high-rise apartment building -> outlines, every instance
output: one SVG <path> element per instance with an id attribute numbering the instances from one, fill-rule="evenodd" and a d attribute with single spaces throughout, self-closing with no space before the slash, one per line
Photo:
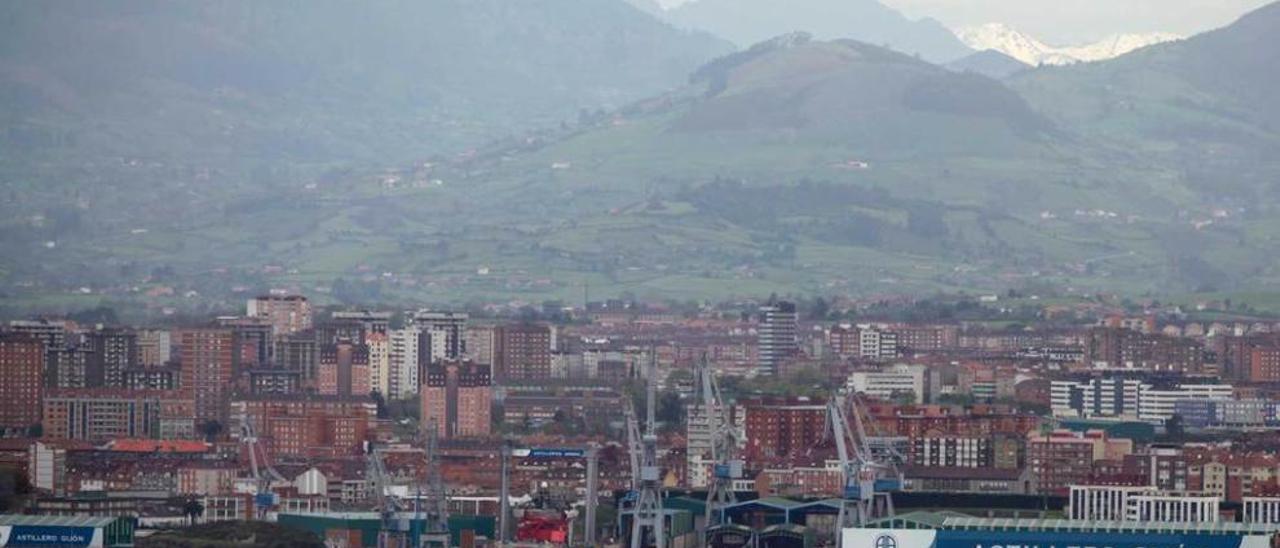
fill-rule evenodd
<path id="1" fill-rule="evenodd" d="M 265 295 L 249 300 L 247 304 L 247 316 L 263 320 L 271 325 L 275 336 L 282 336 L 309 329 L 312 325 L 312 312 L 310 304 L 306 297 L 295 295 Z"/>
<path id="2" fill-rule="evenodd" d="M 170 331 L 161 329 L 147 329 L 138 332 L 136 338 L 139 365 L 146 368 L 160 367 L 169 363 L 172 356 L 172 341 Z"/>
<path id="3" fill-rule="evenodd" d="M 233 331 L 228 328 L 194 328 L 175 332 L 182 367 L 181 384 L 183 388 L 192 392 L 195 404 L 195 415 L 198 423 L 214 420 L 225 426 L 227 422 L 229 400 L 233 384 L 235 339 Z"/>
<path id="4" fill-rule="evenodd" d="M 44 343 L 45 352 L 49 353 L 65 347 L 72 334 L 68 333 L 66 322 L 41 319 L 39 320 L 14 320 L 9 323 L 8 331 L 15 334 L 26 335 L 38 339 Z M 46 364 L 52 360 L 46 355 Z"/>
<path id="5" fill-rule="evenodd" d="M 90 387 L 124 387 L 124 372 L 137 366 L 139 362 L 137 335 L 131 330 L 116 328 L 100 328 L 89 333 L 87 337 L 89 350 L 86 385 Z"/>
<path id="6" fill-rule="evenodd" d="M 425 367 L 425 381 L 421 389 L 421 425 L 424 430 L 434 425 L 439 436 L 443 438 L 487 436 L 490 432 L 492 389 L 491 369 L 489 365 L 470 362 L 446 361 Z"/>
<path id="7" fill-rule="evenodd" d="M 770 399 L 766 398 L 742 401 L 745 412 L 746 458 L 751 463 L 764 463 L 783 458 L 808 450 L 823 440 L 826 426 L 826 406 L 824 402 L 801 399 Z"/>
<path id="8" fill-rule="evenodd" d="M 420 345 L 423 338 L 422 332 L 417 327 L 407 327 L 390 331 L 388 338 L 388 398 L 405 398 L 410 397 L 417 392 L 419 383 Z"/>
<path id="9" fill-rule="evenodd" d="M 494 365 L 496 350 L 496 327 L 489 325 L 467 327 L 465 335 L 467 352 L 466 358 L 476 363 Z"/>
<path id="10" fill-rule="evenodd" d="M 319 345 L 317 339 L 317 333 L 313 331 L 303 331 L 276 339 L 274 353 L 275 365 L 279 368 L 300 373 L 303 380 L 312 383 L 317 376 Z"/>
<path id="11" fill-rule="evenodd" d="M 27 428 L 40 422 L 40 412 L 44 391 L 45 350 L 43 341 L 37 338 L 15 334 L 13 335 L 0 335 L 0 376 L 3 380 L 0 384 L 0 432 L 9 429 L 19 430 Z"/>
<path id="12" fill-rule="evenodd" d="M 464 313 L 450 312 L 438 312 L 423 310 L 409 314 L 411 325 L 426 333 L 443 332 L 443 338 L 437 343 L 443 345 L 444 359 L 459 360 L 466 352 L 465 337 L 468 315 Z"/>
<path id="13" fill-rule="evenodd" d="M 898 336 L 896 332 L 872 326 L 859 326 L 859 357 L 870 359 L 891 359 L 899 356 Z"/>
<path id="14" fill-rule="evenodd" d="M 341 341 L 335 344 L 327 345 L 321 347 L 317 392 L 324 395 L 347 396 L 358 396 L 367 395 L 371 392 L 369 369 L 370 354 L 368 345 L 353 343 L 349 341 Z"/>
<path id="15" fill-rule="evenodd" d="M 391 312 L 363 311 L 339 311 L 333 313 L 328 321 L 318 327 L 319 339 L 321 343 L 331 343 L 341 339 L 362 342 L 366 342 L 367 336 L 373 333 L 387 334 L 390 328 L 390 321 L 392 316 Z"/>
<path id="16" fill-rule="evenodd" d="M 89 382 L 92 352 L 88 346 L 76 344 L 46 351 L 48 362 L 46 368 L 47 384 L 52 387 L 65 388 L 83 388 L 91 386 Z"/>
<path id="17" fill-rule="evenodd" d="M 233 352 L 234 368 L 234 374 L 238 377 L 242 372 L 267 366 L 273 362 L 274 341 L 276 337 L 273 333 L 274 327 L 264 319 L 253 317 L 219 317 L 217 326 L 231 329 L 233 335 L 235 348 Z"/>
<path id="18" fill-rule="evenodd" d="M 240 395 L 231 405 L 232 424 L 230 429 L 233 438 L 237 436 L 241 422 L 251 421 L 255 432 L 272 458 L 284 456 L 309 457 L 321 457 L 356 456 L 361 454 L 376 415 L 376 404 L 367 395 L 346 397 L 295 394 L 291 395 L 270 395 Z"/>
<path id="19" fill-rule="evenodd" d="M 799 350 L 797 331 L 798 318 L 795 305 L 788 302 L 781 302 L 760 308 L 761 321 L 758 330 L 759 373 L 771 376 L 776 373 L 780 364 L 785 360 L 797 354 Z"/>
<path id="20" fill-rule="evenodd" d="M 386 333 L 375 333 L 366 336 L 366 344 L 369 353 L 368 382 L 371 391 L 375 391 L 384 396 L 389 395 L 391 386 L 390 379 L 390 340 Z"/>
<path id="21" fill-rule="evenodd" d="M 549 326 L 537 324 L 515 324 L 500 326 L 495 332 L 495 358 L 498 382 L 526 380 L 540 380 L 552 378 L 551 363 L 551 330 Z"/>

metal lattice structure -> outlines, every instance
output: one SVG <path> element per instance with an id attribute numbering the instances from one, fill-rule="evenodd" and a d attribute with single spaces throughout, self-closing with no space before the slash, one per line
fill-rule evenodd
<path id="1" fill-rule="evenodd" d="M 425 450 L 426 454 L 426 487 L 423 494 L 425 499 L 422 510 L 424 514 L 424 529 L 421 546 L 448 548 L 450 541 L 448 523 L 449 516 L 446 491 L 444 487 L 438 455 L 438 426 L 435 419 L 431 419 L 426 430 Z"/>
<path id="2" fill-rule="evenodd" d="M 271 465 L 269 457 L 262 448 L 252 424 L 252 417 L 246 415 L 240 423 L 240 442 L 244 444 L 249 457 L 251 473 L 256 484 L 255 501 L 258 519 L 265 519 L 268 508 L 265 497 L 272 497 L 271 484 L 275 482 L 287 483 L 286 479 Z"/>
<path id="3" fill-rule="evenodd" d="M 392 546 L 400 546 L 404 544 L 405 531 L 396 517 L 400 509 L 399 502 L 387 493 L 387 488 L 389 484 L 389 475 L 386 468 L 381 449 L 372 448 L 366 458 L 366 489 L 380 520 L 380 530 L 378 538 L 378 548 L 386 548 Z"/>
<path id="4" fill-rule="evenodd" d="M 657 461 L 657 441 L 655 412 L 656 368 L 655 354 L 651 351 L 646 372 L 646 423 L 644 433 L 640 440 L 639 479 L 635 483 L 636 501 L 632 511 L 631 548 L 648 547 L 665 548 L 664 519 L 662 505 L 662 490 L 660 470 Z"/>
<path id="5" fill-rule="evenodd" d="M 894 510 L 891 493 L 902 489 L 902 476 L 892 458 L 878 457 L 870 449 L 863 419 L 865 415 L 856 397 L 851 395 L 847 405 L 844 398 L 835 395 L 827 404 L 827 433 L 834 442 L 841 469 L 843 490 L 837 525 L 839 529 L 860 526 L 873 520 L 894 516 Z"/>
<path id="6" fill-rule="evenodd" d="M 704 522 L 707 529 L 721 524 L 722 509 L 738 501 L 733 488 L 733 481 L 743 476 L 743 463 L 737 456 L 738 439 L 728 415 L 727 406 L 721 395 L 714 373 L 711 369 L 704 353 L 696 368 L 695 388 L 700 398 L 700 403 L 694 406 L 695 413 L 705 413 L 710 433 L 713 468 L 708 489 L 705 510 Z"/>

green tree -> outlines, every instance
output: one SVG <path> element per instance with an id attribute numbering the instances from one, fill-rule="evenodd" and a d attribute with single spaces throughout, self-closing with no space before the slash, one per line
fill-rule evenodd
<path id="1" fill-rule="evenodd" d="M 1179 414 L 1174 414 L 1166 421 L 1165 426 L 1166 434 L 1171 441 L 1180 442 L 1184 440 L 1186 435 L 1185 428 L 1185 419 Z"/>
<path id="2" fill-rule="evenodd" d="M 673 391 L 665 391 L 658 398 L 656 404 L 655 419 L 669 426 L 678 426 L 684 424 L 685 412 L 685 408 L 679 394 Z"/>
<path id="3" fill-rule="evenodd" d="M 199 428 L 200 431 L 204 436 L 207 441 L 211 443 L 217 440 L 218 436 L 223 432 L 224 427 L 219 421 L 211 419 L 202 423 Z"/>
<path id="4" fill-rule="evenodd" d="M 189 524 L 194 525 L 199 518 L 204 515 L 205 507 L 198 499 L 191 497 L 185 502 L 183 508 L 183 514 L 187 517 Z"/>
<path id="5" fill-rule="evenodd" d="M 387 403 L 382 394 L 376 390 L 370 391 L 370 396 L 375 403 L 377 409 L 376 414 L 378 419 L 385 419 L 389 417 L 389 411 Z"/>

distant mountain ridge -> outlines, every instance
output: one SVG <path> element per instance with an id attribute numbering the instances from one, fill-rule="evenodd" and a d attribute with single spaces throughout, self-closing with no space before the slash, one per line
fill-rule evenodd
<path id="1" fill-rule="evenodd" d="M 989 23 L 984 25 L 957 29 L 955 33 L 960 40 L 975 50 L 992 50 L 1001 52 L 1030 66 L 1051 65 L 1065 65 L 1111 59 L 1151 45 L 1182 39 L 1179 35 L 1168 33 L 1121 34 L 1110 36 L 1091 44 L 1066 47 L 1051 46 L 1027 34 L 1000 23 Z"/>
<path id="2" fill-rule="evenodd" d="M 1280 287 L 1280 101 L 1280 3 L 1255 11 L 1226 28 L 1097 62 L 1023 69 L 1006 54 L 987 50 L 943 66 L 871 43 L 788 33 L 740 50 L 705 35 L 677 32 L 621 1 L 389 0 L 372 14 L 341 0 L 271 2 L 164 3 L 159 17 L 109 3 L 9 3 L 0 27 L 0 176 L 10 190 L 0 202 L 0 286 L 6 301 L 33 295 L 65 298 L 112 283 L 120 300 L 138 299 L 153 286 L 230 297 L 279 286 L 355 302 L 575 299 L 583 291 L 694 299 L 785 293 L 866 294 L 1051 287 L 1130 294 Z M 423 20 L 446 20 L 434 35 L 421 34 Z M 1014 72 L 998 80 L 982 75 L 992 67 Z M 408 18 L 397 6 L 426 10 Z"/>
<path id="3" fill-rule="evenodd" d="M 610 109 L 681 84 L 695 67 L 732 49 L 732 45 L 706 34 L 680 31 L 620 0 L 547 0 L 534 3 L 493 0 L 370 1 L 320 0 L 250 1 L 69 0 L 57 2 L 12 2 L 0 7 L 0 119 L 18 127 L 8 137 L 59 131 L 49 120 L 67 121 L 78 146 L 141 155 L 201 156 L 216 150 L 275 159 L 291 155 L 331 161 L 342 158 L 375 161 L 476 144 L 517 131 L 575 119 L 580 109 Z M 156 138 L 166 128 L 146 128 L 163 111 L 169 128 L 185 125 L 183 139 Z"/>
<path id="4" fill-rule="evenodd" d="M 1033 67 L 1002 52 L 988 49 L 973 54 L 945 65 L 947 68 L 962 72 L 973 72 L 1001 80 L 1030 69 Z"/>
<path id="5" fill-rule="evenodd" d="M 665 17 L 681 27 L 704 30 L 734 42 L 744 48 L 773 37 L 792 32 L 806 32 L 821 40 L 852 39 L 879 46 L 883 46 L 908 55 L 916 55 L 935 63 L 945 63 L 968 55 L 973 52 L 940 23 L 932 19 L 910 20 L 901 13 L 874 0 L 694 0 L 665 11 Z"/>

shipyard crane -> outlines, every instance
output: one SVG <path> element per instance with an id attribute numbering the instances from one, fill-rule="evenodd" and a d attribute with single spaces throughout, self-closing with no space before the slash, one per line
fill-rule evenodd
<path id="1" fill-rule="evenodd" d="M 429 422 L 426 432 L 425 448 L 427 469 L 426 474 L 425 508 L 423 509 L 425 530 L 422 536 L 422 546 L 434 548 L 448 548 L 450 541 L 448 522 L 449 517 L 447 493 L 444 487 L 438 453 L 438 423 L 434 417 Z"/>
<path id="2" fill-rule="evenodd" d="M 245 446 L 249 457 L 251 473 L 256 485 L 255 504 L 259 520 L 265 518 L 267 511 L 275 502 L 271 489 L 272 481 L 288 482 L 271 464 L 266 452 L 262 448 L 252 424 L 252 417 L 247 415 L 241 421 L 240 435 L 241 441 Z"/>
<path id="3" fill-rule="evenodd" d="M 894 512 L 891 493 L 901 489 L 902 477 L 891 459 L 878 458 L 870 450 L 859 404 L 855 400 L 849 408 L 850 412 L 846 414 L 844 398 L 835 395 L 827 404 L 827 433 L 834 442 L 840 466 L 843 490 L 837 526 L 837 538 L 844 528 L 862 525 L 873 519 L 892 516 Z M 852 414 L 852 426 L 848 416 Z"/>
<path id="4" fill-rule="evenodd" d="M 854 393 L 848 399 L 848 414 L 853 418 L 856 431 L 861 439 L 865 440 L 865 451 L 869 458 L 878 463 L 885 472 L 880 480 L 884 490 L 901 490 L 902 476 L 899 466 L 906 462 L 906 458 L 895 445 L 892 437 L 886 436 L 876 422 L 872 420 L 860 394 Z M 872 435 L 868 434 L 865 425 L 870 424 L 873 430 Z"/>
<path id="5" fill-rule="evenodd" d="M 651 349 L 646 375 L 646 419 L 645 430 L 640 439 L 641 450 L 638 467 L 639 480 L 636 484 L 636 498 L 632 511 L 630 548 L 638 548 L 652 546 L 656 548 L 665 548 L 664 520 L 662 504 L 660 468 L 657 462 L 657 441 L 655 411 L 656 362 L 654 353 Z"/>
<path id="6" fill-rule="evenodd" d="M 627 449 L 630 467 L 630 476 L 632 487 L 631 495 L 637 495 L 640 489 L 640 478 L 642 457 L 641 438 L 638 416 L 632 401 L 628 398 L 624 405 L 627 435 Z"/>
<path id="7" fill-rule="evenodd" d="M 599 496 L 599 445 L 592 442 L 582 447 L 536 448 L 523 448 L 518 451 L 521 456 L 531 458 L 576 458 L 585 459 L 585 497 L 583 501 L 584 538 L 581 545 L 592 547 L 596 546 L 596 519 Z M 508 473 L 510 459 L 518 453 L 511 440 L 506 439 L 501 450 L 501 461 L 502 477 L 500 486 L 498 527 L 497 534 L 499 545 L 505 545 L 509 538 L 510 532 L 508 522 L 512 516 Z M 572 530 L 570 526 L 567 535 L 572 545 L 580 545 L 572 542 Z M 531 539 L 520 539 L 522 526 L 516 530 L 517 541 Z"/>
<path id="8" fill-rule="evenodd" d="M 728 415 L 728 409 L 721 395 L 714 373 L 709 366 L 705 352 L 696 368 L 695 388 L 700 395 L 701 403 L 694 406 L 694 413 L 704 413 L 709 436 L 713 466 L 706 500 L 704 522 L 708 530 L 715 525 L 719 525 L 723 519 L 723 509 L 737 501 L 732 483 L 743 476 L 743 461 L 737 458 L 738 439 Z"/>
<path id="9" fill-rule="evenodd" d="M 386 548 L 392 546 L 404 546 L 405 529 L 402 524 L 397 518 L 397 514 L 400 509 L 398 501 L 387 493 L 387 488 L 389 484 L 389 474 L 386 469 L 381 448 L 371 448 L 367 456 L 366 467 L 366 483 L 369 495 L 380 518 L 380 530 L 378 538 L 378 548 Z"/>

